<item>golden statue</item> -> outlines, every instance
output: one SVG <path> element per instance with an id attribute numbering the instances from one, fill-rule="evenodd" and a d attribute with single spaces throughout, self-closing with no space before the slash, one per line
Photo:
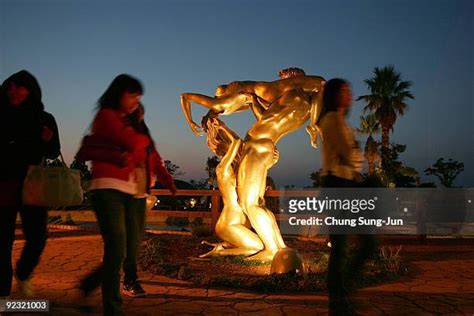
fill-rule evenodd
<path id="1" fill-rule="evenodd" d="M 309 94 L 314 94 L 321 90 L 325 82 L 323 78 L 318 76 L 306 76 L 303 70 L 296 68 L 289 68 L 279 72 L 280 80 L 270 82 L 260 81 L 235 81 L 228 84 L 218 86 L 215 93 L 215 97 L 210 97 L 205 95 L 193 93 L 185 93 L 181 94 L 181 105 L 186 119 L 191 129 L 197 136 L 201 136 L 201 126 L 192 120 L 191 102 L 201 105 L 220 115 L 227 115 L 244 110 L 248 109 L 255 95 L 260 104 L 263 108 L 267 109 L 270 104 L 287 92 L 293 90 L 300 89 Z M 315 102 L 311 110 L 311 120 L 310 124 L 307 128 L 307 132 L 310 134 L 312 147 L 317 148 L 317 136 L 319 132 L 316 121 L 321 109 L 318 105 L 322 103 L 320 99 L 319 102 Z"/>
<path id="2" fill-rule="evenodd" d="M 211 116 L 207 120 L 205 124 L 208 137 L 208 145 L 214 153 L 222 158 L 216 168 L 216 176 L 218 185 L 223 201 L 223 208 L 215 227 L 216 235 L 225 242 L 214 244 L 205 243 L 214 246 L 214 249 L 200 257 L 231 255 L 239 255 L 250 256 L 264 249 L 264 245 L 258 235 L 251 231 L 249 221 L 238 202 L 236 172 L 242 149 L 242 142 L 238 136 L 225 125 L 222 121 L 215 117 Z"/>
<path id="3" fill-rule="evenodd" d="M 246 255 L 251 260 L 270 261 L 279 250 L 286 248 L 273 213 L 265 207 L 264 195 L 267 172 L 277 162 L 279 155 L 275 145 L 281 138 L 299 128 L 311 117 L 310 124 L 307 129 L 311 137 L 311 143 L 316 148 L 318 131 L 316 123 L 320 110 L 322 90 L 325 80 L 321 77 L 304 75 L 303 71 L 296 68 L 290 68 L 279 73 L 284 79 L 271 82 L 239 81 L 218 87 L 214 98 L 199 94 L 185 93 L 181 96 L 182 107 L 188 123 L 195 134 L 200 135 L 201 127 L 192 120 L 190 103 L 194 102 L 211 110 L 204 120 L 203 127 L 208 133 L 208 146 L 222 159 L 216 170 L 217 180 L 224 202 L 224 207 L 216 226 L 216 235 L 225 242 L 213 244 L 214 249 L 202 256 L 231 255 Z M 250 108 L 257 120 L 249 130 L 243 141 L 220 120 L 215 116 L 229 114 Z M 254 229 L 255 233 L 250 228 Z"/>

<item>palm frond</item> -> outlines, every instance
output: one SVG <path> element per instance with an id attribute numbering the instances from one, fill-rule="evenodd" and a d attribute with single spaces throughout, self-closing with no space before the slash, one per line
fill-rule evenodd
<path id="1" fill-rule="evenodd" d="M 376 121 L 384 128 L 393 131 L 394 125 L 398 116 L 403 116 L 408 108 L 407 99 L 414 99 L 413 94 L 408 90 L 412 85 L 412 81 L 403 81 L 401 75 L 392 64 L 381 68 L 375 66 L 373 73 L 373 77 L 365 80 L 364 81 L 369 91 L 369 94 L 360 96 L 356 99 L 365 101 L 364 113 L 373 113 Z"/>

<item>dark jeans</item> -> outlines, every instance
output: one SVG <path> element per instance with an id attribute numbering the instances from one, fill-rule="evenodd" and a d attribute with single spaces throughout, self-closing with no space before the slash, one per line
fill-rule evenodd
<path id="1" fill-rule="evenodd" d="M 356 235 L 359 240 L 359 249 L 353 254 L 348 254 L 349 242 L 351 235 L 343 234 L 330 234 L 331 249 L 328 267 L 327 285 L 329 296 L 330 309 L 339 308 L 343 301 L 347 299 L 348 293 L 347 287 L 361 271 L 365 261 L 373 255 L 377 247 L 377 243 L 374 235 Z M 347 188 L 360 186 L 356 182 L 330 175 L 323 178 L 323 186 L 329 188 Z"/>
<path id="2" fill-rule="evenodd" d="M 126 280 L 134 280 L 138 279 L 136 262 L 139 244 L 143 235 L 145 212 L 145 199 L 135 199 L 130 195 L 116 190 L 108 189 L 102 189 L 98 190 L 94 190 L 92 196 L 92 203 L 99 225 L 104 244 L 104 251 L 103 264 L 85 278 L 80 286 L 89 291 L 102 284 L 102 300 L 105 315 L 123 315 L 121 308 L 122 301 L 120 293 L 120 271 L 123 265 Z"/>
<path id="3" fill-rule="evenodd" d="M 354 279 L 361 271 L 365 261 L 373 255 L 377 247 L 376 241 L 373 235 L 357 235 L 359 242 L 359 248 L 354 254 L 348 254 L 349 243 L 351 235 L 334 234 L 329 236 L 331 244 L 331 251 L 328 266 L 327 286 L 330 298 L 338 299 L 348 296 L 347 287 L 352 285 L 351 283 Z"/>
<path id="4" fill-rule="evenodd" d="M 25 280 L 29 278 L 37 265 L 46 244 L 47 236 L 47 221 L 48 217 L 46 208 L 42 207 L 21 205 L 23 206 L 0 207 L 0 296 L 9 296 L 11 292 L 12 278 L 13 274 L 12 261 L 12 249 L 15 237 L 16 220 L 18 211 L 21 217 L 23 233 L 26 241 L 19 259 L 16 264 L 16 274 L 19 280 Z"/>

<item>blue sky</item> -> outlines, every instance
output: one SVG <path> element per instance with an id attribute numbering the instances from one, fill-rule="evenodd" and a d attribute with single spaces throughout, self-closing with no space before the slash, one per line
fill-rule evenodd
<path id="1" fill-rule="evenodd" d="M 163 157 L 179 165 L 186 174 L 180 179 L 203 179 L 206 158 L 212 154 L 207 148 L 204 137 L 196 138 L 187 126 L 180 108 L 179 95 L 185 91 L 213 95 L 216 85 L 236 80 L 277 80 L 278 70 L 293 66 L 301 67 L 309 74 L 320 75 L 326 78 L 343 77 L 352 82 L 355 97 L 367 93 L 363 80 L 371 77 L 374 68 L 392 64 L 402 73 L 403 79 L 413 81 L 412 92 L 417 98 L 409 103 L 408 113 L 397 121 L 391 141 L 408 145 L 400 160 L 421 172 L 440 157 L 451 158 L 464 162 L 466 168 L 455 184 L 474 187 L 474 157 L 473 106 L 474 71 L 473 61 L 474 2 L 469 0 L 389 1 L 217 1 L 210 0 L 144 1 L 0 0 L 0 81 L 22 68 L 31 71 L 40 81 L 47 110 L 54 114 L 59 124 L 63 151 L 68 162 L 72 159 L 82 135 L 93 117 L 96 100 L 118 73 L 129 73 L 141 79 L 146 89 L 143 101 L 147 109 L 146 119 Z M 288 136 L 279 143 L 280 163 L 269 172 L 279 186 L 289 185 L 304 186 L 310 184 L 309 174 L 321 166 L 319 151 L 311 148 L 304 129 Z M 226 122 L 243 137 L 254 119 L 248 112 L 224 118 Z M 355 101 L 350 119 L 351 125 L 358 125 L 363 103 Z M 196 105 L 193 109 L 197 119 L 206 112 Z"/>

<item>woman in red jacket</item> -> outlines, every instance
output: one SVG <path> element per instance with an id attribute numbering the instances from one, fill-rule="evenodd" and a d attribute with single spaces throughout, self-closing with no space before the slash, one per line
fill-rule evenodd
<path id="1" fill-rule="evenodd" d="M 124 280 L 122 290 L 123 294 L 132 297 L 143 297 L 147 294 L 138 281 L 137 268 L 137 254 L 144 230 L 146 207 L 146 199 L 150 192 L 150 188 L 154 186 L 156 178 L 170 190 L 174 196 L 177 190 L 173 179 L 166 169 L 153 141 L 148 128 L 144 121 L 144 108 L 141 103 L 137 110 L 129 116 L 130 124 L 141 134 L 147 136 L 149 140 L 149 144 L 139 150 L 136 159 L 136 165 L 135 174 L 137 182 L 137 191 L 134 196 L 135 212 L 134 217 L 131 221 L 127 237 L 127 246 L 126 255 L 123 266 L 124 276 Z"/>
<path id="2" fill-rule="evenodd" d="M 105 315 L 123 315 L 121 307 L 122 301 L 120 290 L 120 272 L 125 256 L 127 245 L 127 236 L 133 228 L 131 223 L 135 222 L 136 206 L 134 196 L 137 192 L 137 181 L 134 170 L 140 165 L 140 151 L 151 143 L 149 137 L 138 132 L 130 125 L 127 117 L 137 109 L 143 92 L 143 87 L 138 80 L 125 74 L 116 77 L 98 101 L 98 110 L 92 126 L 92 132 L 94 137 L 104 144 L 104 150 L 111 148 L 120 148 L 124 153 L 125 165 L 118 165 L 103 159 L 92 159 L 91 201 L 97 218 L 104 243 L 103 268 L 94 272 L 82 282 L 81 287 L 85 293 L 90 289 L 87 285 L 102 281 L 102 302 Z"/>

